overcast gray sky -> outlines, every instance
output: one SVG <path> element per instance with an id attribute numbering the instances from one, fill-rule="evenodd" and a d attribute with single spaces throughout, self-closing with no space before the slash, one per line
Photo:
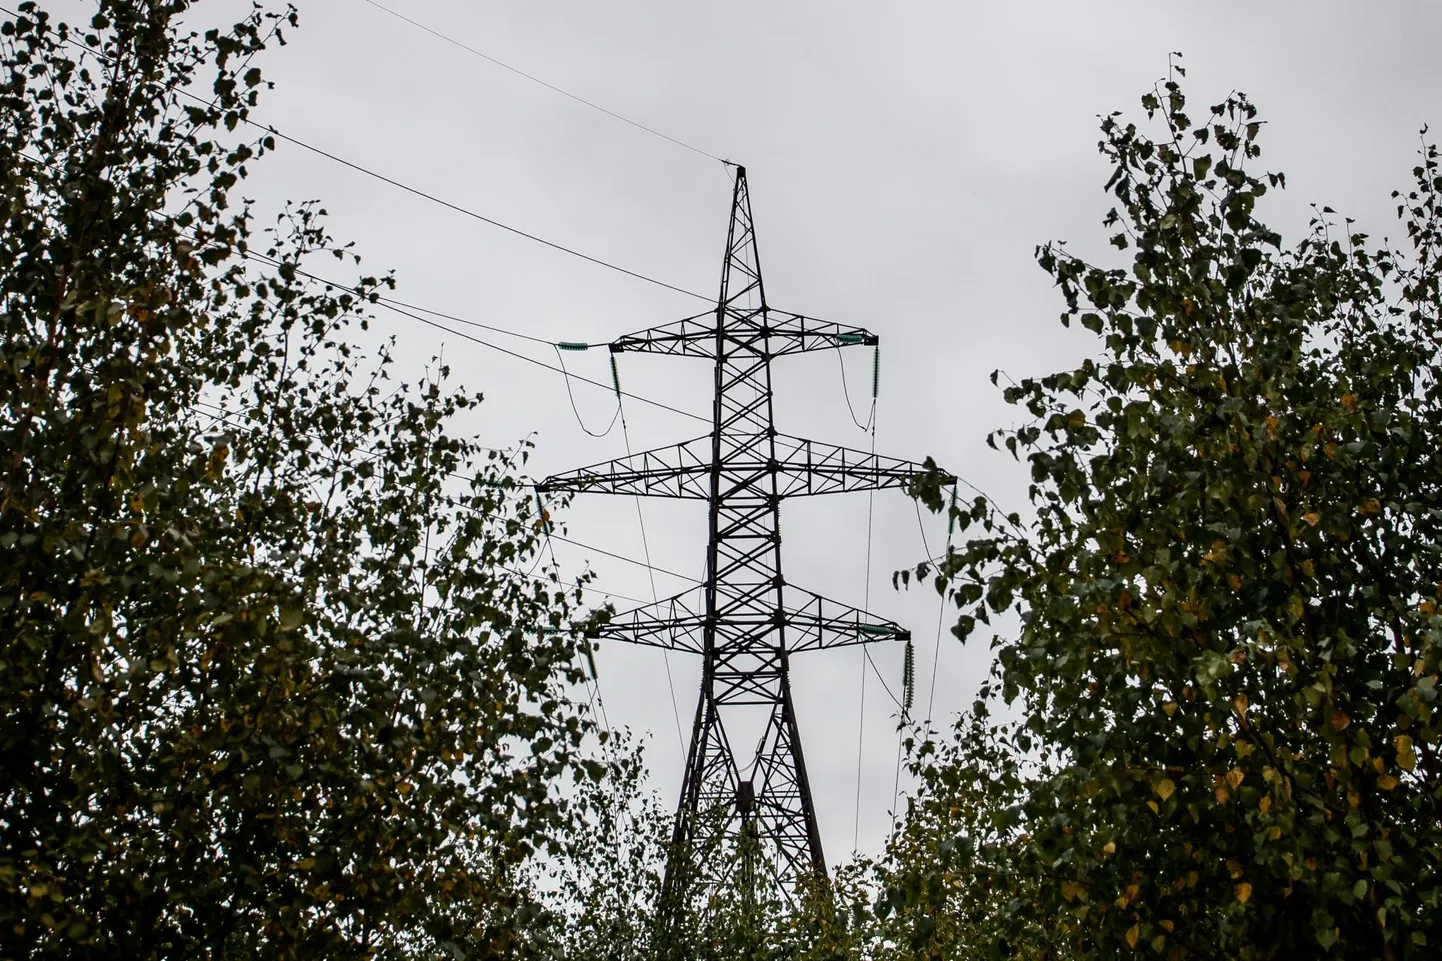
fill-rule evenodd
<path id="1" fill-rule="evenodd" d="M 871 328 L 882 340 L 878 451 L 919 460 L 928 454 L 1009 505 L 1025 505 L 1025 471 L 984 446 L 987 430 L 1017 422 L 987 378 L 998 367 L 1017 377 L 1058 369 L 1091 348 L 1086 337 L 1057 326 L 1061 302 L 1031 258 L 1035 244 L 1058 238 L 1105 258 L 1106 167 L 1095 151 L 1098 114 L 1136 106 L 1180 49 L 1195 111 L 1241 88 L 1263 108 L 1265 167 L 1287 171 L 1289 188 L 1260 211 L 1294 237 L 1312 202 L 1331 204 L 1378 235 L 1393 230 L 1387 192 L 1406 184 L 1420 125 L 1437 120 L 1442 6 L 1421 2 L 954 2 L 563 0 L 469 3 L 458 0 L 386 0 L 388 6 L 521 69 L 748 169 L 769 300 L 774 306 Z M 716 290 L 731 186 L 723 166 L 555 94 L 413 28 L 361 0 L 301 0 L 302 28 L 262 67 L 277 84 L 259 118 L 363 165 L 515 226 L 690 290 Z M 697 311 L 697 302 L 522 240 L 285 145 L 258 169 L 251 196 L 322 199 L 338 236 L 355 241 L 373 270 L 396 269 L 403 299 L 552 340 L 600 342 Z M 795 658 L 801 730 L 829 861 L 850 853 L 857 820 L 861 850 L 878 851 L 885 834 L 896 758 L 895 707 L 870 676 L 862 708 L 860 653 L 850 649 Z M 490 401 L 470 428 L 499 447 L 536 432 L 535 477 L 624 454 L 620 432 L 594 440 L 577 427 L 558 376 L 399 318 L 381 318 L 381 330 L 398 334 L 408 373 L 441 350 L 458 377 Z M 862 605 L 866 591 L 866 494 L 788 502 L 783 518 L 787 580 Z M 683 755 L 661 652 L 613 646 L 600 653 L 601 688 L 611 722 L 649 733 L 654 786 L 669 800 L 677 793 Z M 889 574 L 924 557 L 914 506 L 901 493 L 876 495 L 869 609 L 912 627 L 918 643 L 918 713 L 925 714 L 939 609 L 932 591 L 892 592 Z M 777 362 L 778 426 L 789 433 L 865 448 L 845 409 L 836 354 Z M 705 517 L 701 505 L 647 502 L 644 513 L 655 563 L 696 577 L 704 559 Z M 703 414 L 709 411 L 704 361 L 622 356 L 625 388 Z M 565 517 L 571 536 L 639 559 L 642 539 L 631 501 L 583 497 Z M 990 654 L 941 640 L 935 716 L 944 719 L 972 700 Z M 561 543 L 556 552 L 573 573 L 590 563 L 602 591 L 651 598 L 644 570 Z M 696 437 L 705 425 L 632 402 L 626 412 L 636 450 Z M 700 672 L 691 658 L 670 657 L 680 724 L 688 735 Z M 613 411 L 609 392 L 575 386 L 588 425 L 603 427 Z M 855 400 L 869 396 L 870 351 L 853 348 L 845 357 Z M 607 380 L 605 352 L 567 355 L 576 373 Z M 877 648 L 873 655 L 888 684 L 899 690 L 902 650 Z M 927 515 L 922 525 L 934 551 L 946 541 L 945 524 Z M 539 345 L 496 338 L 506 347 L 554 361 Z M 662 597 L 685 584 L 657 574 Z"/>

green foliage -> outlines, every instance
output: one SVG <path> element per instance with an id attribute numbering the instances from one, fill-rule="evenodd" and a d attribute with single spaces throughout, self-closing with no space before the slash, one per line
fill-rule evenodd
<path id="1" fill-rule="evenodd" d="M 288 209 L 264 232 L 232 194 L 272 141 L 245 122 L 265 85 L 252 59 L 296 23 L 294 12 L 256 9 L 231 27 L 190 33 L 196 12 L 187 3 L 99 1 L 90 24 L 70 29 L 30 2 L 0 28 L 0 216 L 0 644 L 0 956 L 20 958 L 525 957 L 544 928 L 544 910 L 524 880 L 529 860 L 560 851 L 579 805 L 562 796 L 565 782 L 605 774 L 580 752 L 590 726 L 567 693 L 579 676 L 576 596 L 541 559 L 543 523 L 515 477 L 526 451 L 491 452 L 446 428 L 481 397 L 444 387 L 445 367 L 420 384 L 393 384 L 387 349 L 358 348 L 367 302 L 390 281 L 363 277 L 348 291 L 310 283 L 301 271 L 311 259 L 355 261 L 328 237 L 313 206 Z"/>
<path id="2" fill-rule="evenodd" d="M 611 764 L 616 775 L 585 787 L 578 796 L 592 816 L 572 822 L 579 842 L 570 846 L 571 855 L 546 861 L 550 908 L 558 923 L 550 933 L 559 957 L 617 961 L 851 961 L 858 958 L 869 919 L 865 867 L 847 864 L 831 879 L 817 878 L 788 900 L 772 884 L 757 884 L 756 872 L 767 870 L 755 838 L 717 840 L 718 850 L 698 850 L 673 845 L 674 812 L 644 790 L 640 752 L 624 750 Z M 678 907 L 663 884 L 668 866 L 682 876 L 693 876 L 700 862 L 729 867 L 717 884 L 693 885 Z M 709 839 L 726 838 L 721 831 L 699 832 Z"/>
<path id="3" fill-rule="evenodd" d="M 984 499 L 953 514 L 972 537 L 940 570 L 962 613 L 955 632 L 965 640 L 998 614 L 1018 617 L 1017 633 L 996 638 L 995 690 L 1020 716 L 992 744 L 965 727 L 933 768 L 923 812 L 932 849 L 951 843 L 939 869 L 971 873 L 940 905 L 964 911 L 982 883 L 1003 892 L 986 921 L 995 937 L 1039 945 L 1037 931 L 1055 930 L 1078 957 L 1426 958 L 1442 945 L 1442 765 L 1437 707 L 1442 554 L 1442 324 L 1438 266 L 1442 245 L 1442 178 L 1435 146 L 1423 146 L 1412 191 L 1396 197 L 1409 244 L 1394 251 L 1322 208 L 1302 241 L 1290 246 L 1256 217 L 1256 203 L 1284 177 L 1254 172 L 1262 123 L 1245 96 L 1230 96 L 1193 125 L 1175 78 L 1142 99 L 1149 125 L 1105 117 L 1101 150 L 1112 166 L 1112 245 L 1129 254 L 1114 266 L 1092 265 L 1055 244 L 1037 250 L 1067 304 L 1062 324 L 1077 322 L 1097 336 L 1094 360 L 1005 390 L 1034 420 L 996 438 L 1030 466 L 1033 520 L 1004 516 Z M 994 784 L 972 820 L 949 826 L 935 805 L 982 771 Z M 891 891 L 905 911 L 935 899 L 927 888 Z"/>
<path id="4" fill-rule="evenodd" d="M 553 935 L 558 957 L 604 961 L 647 961 L 657 955 L 656 913 L 673 820 L 669 810 L 644 788 L 645 773 L 641 752 L 624 736 L 608 737 L 612 754 L 612 776 L 580 785 L 575 799 L 587 814 L 569 822 L 567 853 L 538 863 L 539 888 L 547 890 L 555 926 Z"/>
<path id="5" fill-rule="evenodd" d="M 939 743 L 930 737 L 908 740 L 912 770 L 920 779 L 920 787 L 889 841 L 884 856 L 865 871 L 869 889 L 877 892 L 873 914 L 866 923 L 867 958 L 885 961 L 928 958 L 1015 959 L 1074 959 L 1063 929 L 1034 910 L 1044 878 L 1009 869 L 1025 844 L 1017 832 L 1019 810 L 1028 785 L 1014 763 L 1012 751 L 987 724 L 984 716 L 969 716 L 958 726 L 955 741 Z"/>

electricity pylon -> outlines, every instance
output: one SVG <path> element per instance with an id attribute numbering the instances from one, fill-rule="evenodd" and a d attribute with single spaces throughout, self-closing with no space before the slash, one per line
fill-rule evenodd
<path id="1" fill-rule="evenodd" d="M 696 889 L 729 882 L 772 883 L 789 899 L 807 875 L 825 875 L 825 861 L 791 693 L 791 654 L 885 640 L 908 640 L 911 633 L 891 622 L 786 583 L 782 573 L 779 510 L 783 498 L 897 487 L 926 472 L 922 465 L 781 434 L 774 428 L 771 361 L 779 356 L 879 343 L 872 332 L 775 310 L 766 303 L 744 168 L 737 168 L 719 298 L 714 312 L 621 337 L 609 345 L 611 352 L 644 352 L 709 359 L 714 367 L 713 424 L 708 436 L 546 478 L 539 491 L 599 492 L 703 500 L 709 507 L 707 565 L 699 606 L 685 593 L 613 618 L 598 635 L 703 656 L 702 681 L 675 825 L 674 849 L 703 853 L 700 863 L 674 857 L 668 866 L 662 903 L 685 904 Z M 761 734 L 753 757 L 741 757 L 732 746 L 746 722 Z"/>

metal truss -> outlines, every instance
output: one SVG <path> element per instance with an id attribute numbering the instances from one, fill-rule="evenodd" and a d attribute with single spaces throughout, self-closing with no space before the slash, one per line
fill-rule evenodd
<path id="1" fill-rule="evenodd" d="M 732 490 L 721 490 L 722 497 L 750 485 L 754 479 L 774 474 L 777 496 L 782 498 L 905 486 L 921 469 L 914 463 L 773 432 L 769 434 L 723 438 L 721 453 Z M 541 485 L 543 490 L 565 490 L 710 500 L 715 438 L 705 436 L 675 445 L 639 453 L 550 477 Z"/>
<path id="2" fill-rule="evenodd" d="M 911 637 L 897 624 L 787 584 L 781 569 L 780 503 L 789 497 L 901 487 L 928 470 L 923 465 L 781 434 L 774 428 L 771 362 L 777 356 L 879 343 L 868 330 L 772 310 L 766 303 L 744 168 L 737 168 L 719 297 L 714 312 L 620 337 L 610 349 L 708 358 L 712 363 L 714 390 L 712 431 L 704 437 L 550 477 L 537 486 L 542 491 L 596 492 L 705 500 L 710 508 L 706 576 L 702 587 L 616 617 L 598 631 L 600 636 L 697 654 L 703 658 L 702 679 L 676 821 L 674 850 L 709 852 L 695 865 L 675 858 L 668 867 L 663 898 L 673 913 L 704 899 L 706 891 L 739 878 L 773 885 L 788 898 L 808 875 L 825 873 L 825 862 L 791 692 L 791 656 L 800 652 Z M 765 714 L 762 733 L 753 755 L 740 756 L 728 735 L 728 724 L 747 711 Z M 737 849 L 757 852 L 740 865 L 732 855 Z"/>
<path id="3" fill-rule="evenodd" d="M 687 599 L 702 592 L 696 589 L 617 616 L 596 631 L 595 637 L 614 639 L 686 653 L 706 654 L 705 639 L 708 628 L 724 639 L 721 648 L 738 650 L 754 646 L 774 631 L 786 634 L 788 652 L 793 653 L 889 640 L 906 641 L 912 636 L 909 631 L 890 621 L 878 619 L 862 611 L 788 584 L 788 598 L 800 593 L 805 598 L 800 605 L 790 602 L 785 610 L 758 611 L 752 597 L 733 599 L 731 609 L 709 615 Z"/>

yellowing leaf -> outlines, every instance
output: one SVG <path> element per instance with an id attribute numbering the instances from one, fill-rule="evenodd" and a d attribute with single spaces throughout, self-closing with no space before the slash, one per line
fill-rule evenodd
<path id="1" fill-rule="evenodd" d="M 1394 746 L 1396 750 L 1398 765 L 1408 772 L 1413 771 L 1416 766 L 1416 758 L 1411 738 L 1406 735 L 1400 735 L 1394 738 Z"/>
<path id="2" fill-rule="evenodd" d="M 1175 791 L 1175 784 L 1168 778 L 1163 778 L 1155 785 L 1154 789 L 1157 795 L 1164 801 L 1168 799 Z"/>
<path id="3" fill-rule="evenodd" d="M 1240 903 L 1246 903 L 1250 898 L 1252 891 L 1252 886 L 1246 882 L 1242 882 L 1235 885 L 1234 890 L 1236 898 Z"/>
<path id="4" fill-rule="evenodd" d="M 1126 933 L 1125 937 L 1127 942 L 1130 947 L 1134 949 L 1140 937 L 1140 925 L 1133 925 Z"/>
<path id="5" fill-rule="evenodd" d="M 1396 788 L 1400 782 L 1397 778 L 1391 775 L 1384 774 L 1378 778 L 1377 784 L 1382 790 L 1390 791 Z"/>
<path id="6" fill-rule="evenodd" d="M 1227 773 L 1226 780 L 1231 789 L 1234 791 L 1240 786 L 1244 779 L 1244 773 L 1240 768 L 1235 768 Z"/>
<path id="7" fill-rule="evenodd" d="M 1303 520 L 1310 526 L 1315 527 L 1319 522 L 1321 518 L 1320 514 L 1314 511 L 1303 514 Z"/>
<path id="8" fill-rule="evenodd" d="M 1113 855 L 1117 849 L 1114 841 L 1108 841 L 1103 847 L 1103 853 L 1108 856 Z"/>

